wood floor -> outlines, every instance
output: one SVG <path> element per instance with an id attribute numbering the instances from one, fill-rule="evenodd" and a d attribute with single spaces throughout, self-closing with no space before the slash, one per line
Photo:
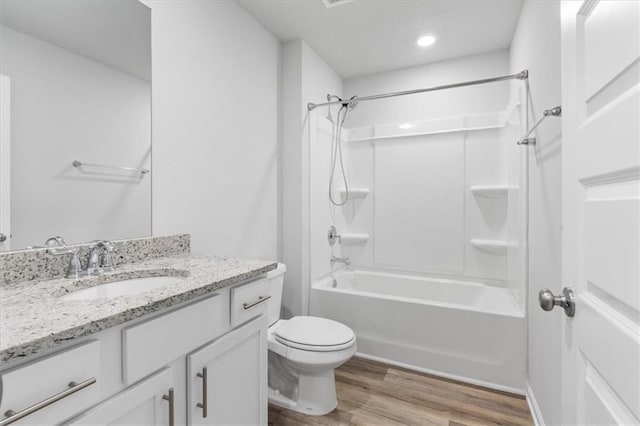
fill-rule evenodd
<path id="1" fill-rule="evenodd" d="M 525 397 L 491 390 L 360 358 L 353 358 L 336 371 L 336 385 L 338 397 L 338 408 L 326 416 L 307 416 L 273 406 L 269 406 L 269 425 L 279 426 L 302 425 L 427 425 L 454 426 L 493 425 L 534 425 Z"/>

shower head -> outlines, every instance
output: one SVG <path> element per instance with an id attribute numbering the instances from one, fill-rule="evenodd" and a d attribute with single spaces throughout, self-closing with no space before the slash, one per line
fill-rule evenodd
<path id="1" fill-rule="evenodd" d="M 348 109 L 351 110 L 356 109 L 354 108 L 358 105 L 357 96 L 352 96 L 348 103 L 347 104 Z"/>
<path id="2" fill-rule="evenodd" d="M 357 105 L 358 101 L 356 100 L 357 96 L 353 96 L 348 100 L 344 100 L 338 96 L 337 95 L 327 94 L 327 101 L 330 102 L 334 101 L 334 100 L 340 103 L 343 108 L 348 108 L 349 111 L 353 110 Z"/>
<path id="3" fill-rule="evenodd" d="M 357 96 L 353 96 L 348 100 L 339 99 L 343 108 L 345 108 L 349 111 L 353 110 L 358 105 L 358 101 L 356 100 Z"/>

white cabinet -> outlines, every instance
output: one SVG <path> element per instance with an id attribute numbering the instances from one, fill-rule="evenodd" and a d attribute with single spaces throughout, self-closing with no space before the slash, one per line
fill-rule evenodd
<path id="1" fill-rule="evenodd" d="M 175 399 L 173 377 L 170 368 L 165 368 L 159 372 L 130 387 L 105 401 L 71 421 L 70 425 L 78 426 L 83 425 L 89 426 L 102 425 L 130 425 L 143 426 L 170 425 L 175 422 Z"/>
<path id="2" fill-rule="evenodd" d="M 99 366 L 100 359 L 99 346 L 97 340 L 91 340 L 42 359 L 31 362 L 23 366 L 2 372 L 3 385 L 0 408 L 0 423 L 13 423 L 17 425 L 49 425 L 58 423 L 100 401 L 99 388 L 102 379 Z"/>
<path id="3" fill-rule="evenodd" d="M 260 317 L 210 343 L 187 357 L 188 417 L 188 424 L 195 425 L 267 425 L 267 333 L 268 325 L 266 316 Z"/>
<path id="4" fill-rule="evenodd" d="M 222 335 L 230 330 L 229 309 L 229 292 L 222 293 L 190 304 L 168 313 L 136 324 L 123 329 L 122 335 L 123 349 L 123 377 L 126 385 L 132 384 L 167 365 L 176 359 L 184 356 L 188 353 Z"/>
<path id="5" fill-rule="evenodd" d="M 267 425 L 267 319 L 264 313 L 264 279 L 260 284 L 242 288 L 235 299 L 243 309 L 237 318 L 255 318 L 232 328 L 230 288 L 162 314 L 124 326 L 114 327 L 75 345 L 48 356 L 3 372 L 4 386 L 0 411 L 12 410 L 19 413 L 14 419 L 16 425 L 48 425 L 61 423 L 75 425 L 168 425 Z M 58 399 L 52 404 L 33 410 L 40 402 L 54 396 Z M 0 415 L 0 424 L 14 423 Z M 78 383 L 77 388 L 69 387 L 70 382 Z M 207 417 L 203 417 L 203 407 L 207 407 Z"/>

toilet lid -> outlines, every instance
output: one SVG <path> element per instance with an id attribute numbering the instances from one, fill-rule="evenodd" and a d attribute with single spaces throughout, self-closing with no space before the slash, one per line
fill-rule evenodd
<path id="1" fill-rule="evenodd" d="M 287 321 L 274 331 L 279 340 L 301 345 L 322 347 L 343 345 L 352 341 L 355 336 L 352 330 L 348 327 L 338 322 L 329 319 L 307 316 L 294 317 Z"/>

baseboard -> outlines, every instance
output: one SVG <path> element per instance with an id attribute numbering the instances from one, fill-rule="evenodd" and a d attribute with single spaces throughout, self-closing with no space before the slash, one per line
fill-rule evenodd
<path id="1" fill-rule="evenodd" d="M 357 352 L 355 356 L 362 358 L 379 362 L 428 374 L 441 377 L 448 379 L 483 387 L 499 391 L 523 396 L 527 396 L 525 390 L 510 387 L 480 380 L 472 379 L 438 371 L 424 368 L 387 359 L 382 357 L 370 355 L 359 352 Z"/>
<path id="2" fill-rule="evenodd" d="M 526 385 L 526 399 L 534 421 L 535 426 L 545 426 L 544 420 L 538 404 L 532 389 L 528 382 Z"/>

